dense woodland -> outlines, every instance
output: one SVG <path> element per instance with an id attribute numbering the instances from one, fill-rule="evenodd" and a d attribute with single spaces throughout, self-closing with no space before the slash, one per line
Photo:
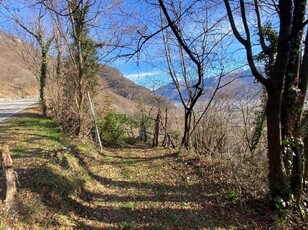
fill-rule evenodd
<path id="1" fill-rule="evenodd" d="M 35 194 L 39 194 L 44 205 L 33 208 L 57 218 L 54 213 L 61 213 L 62 222 L 46 223 L 38 217 L 31 219 L 31 223 L 24 221 L 23 216 L 36 216 L 31 208 L 17 209 L 12 203 L 21 201 L 4 200 L 3 205 L 8 211 L 0 211 L 0 228 L 24 229 L 30 226 L 37 228 L 100 229 L 118 228 L 123 229 L 213 229 L 306 229 L 308 218 L 308 113 L 307 109 L 308 59 L 307 1 L 301 0 L 244 1 L 212 0 L 208 1 L 186 0 L 107 1 L 103 0 L 47 0 L 15 1 L 5 0 L 0 2 L 0 9 L 3 37 L 14 40 L 16 44 L 12 49 L 38 82 L 39 108 L 32 108 L 30 113 L 43 120 L 32 123 L 21 116 L 1 125 L 1 144 L 7 143 L 16 164 L 19 190 L 16 197 L 21 199 L 26 193 L 37 204 Z M 45 143 L 36 147 L 41 154 L 45 145 L 47 153 L 38 160 L 29 164 L 33 170 L 23 174 L 22 168 L 26 168 L 18 156 L 34 147 L 21 137 L 14 142 L 6 141 L 11 138 L 9 130 L 26 124 L 40 130 L 37 122 L 44 125 L 46 138 L 57 142 L 54 148 Z M 160 70 L 162 77 L 171 83 L 151 91 L 128 81 L 114 67 L 120 63 L 146 63 Z M 140 196 L 127 189 L 133 201 L 127 201 L 122 209 L 111 212 L 99 204 L 94 208 L 95 195 L 108 196 L 108 185 L 150 190 Z M 166 201 L 161 208 L 161 213 L 137 204 L 151 194 L 152 190 L 157 192 L 153 199 L 158 202 Z M 142 180 L 153 177 L 151 173 L 156 173 L 160 179 L 153 184 L 147 184 Z M 124 169 L 127 177 L 119 182 L 115 182 L 118 171 Z M 151 165 L 134 165 L 145 163 L 150 159 L 155 160 L 157 167 L 150 172 Z M 230 216 L 240 223 L 235 226 L 224 217 L 216 218 L 221 215 Z M 183 207 L 168 206 L 170 202 L 184 202 Z M 113 196 L 118 196 L 118 202 L 125 191 L 115 190 Z M 174 185 L 182 180 L 177 197 Z M 8 220 L 15 210 L 19 220 Z M 210 206 L 216 200 L 225 206 Z M 5 146 L 1 152 L 4 157 L 9 151 Z M 129 218 L 123 214 L 122 210 L 129 210 Z M 132 163 L 132 167 L 127 167 L 125 159 Z M 27 175 L 33 179 L 33 183 L 27 182 Z M 211 224 L 206 220 L 205 215 L 210 215 Z M 101 183 L 101 187 L 94 185 L 94 180 Z M 210 194 L 216 194 L 214 199 L 210 199 Z M 24 145 L 20 151 L 17 146 Z M 113 173 L 109 179 L 108 171 Z M 229 214 L 235 211 L 238 215 Z"/>

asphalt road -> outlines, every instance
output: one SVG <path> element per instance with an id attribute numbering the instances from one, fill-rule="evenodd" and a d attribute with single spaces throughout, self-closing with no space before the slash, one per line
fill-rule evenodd
<path id="1" fill-rule="evenodd" d="M 38 102 L 38 99 L 36 98 L 28 98 L 24 99 L 0 99 L 0 122 L 1 122 L 24 109 Z"/>

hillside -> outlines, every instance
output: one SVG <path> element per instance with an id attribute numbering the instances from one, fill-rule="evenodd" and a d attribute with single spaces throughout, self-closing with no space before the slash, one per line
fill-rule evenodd
<path id="1" fill-rule="evenodd" d="M 14 38 L 0 31 L 0 70 L 0 79 L 1 83 L 0 88 L 0 97 L 22 97 L 30 95 L 34 95 L 38 94 L 38 86 L 37 81 L 35 77 L 31 71 L 30 71 L 22 57 L 20 50 L 25 50 L 27 45 L 20 40 Z"/>
<path id="2" fill-rule="evenodd" d="M 157 106 L 170 107 L 171 103 L 164 97 L 158 94 L 156 95 L 148 89 L 142 86 L 138 85 L 126 78 L 115 68 L 105 65 L 101 69 L 101 78 L 106 82 L 106 88 L 111 90 L 112 92 L 125 98 L 133 101 L 137 103 L 141 99 L 145 101 L 148 105 Z"/>
<path id="3" fill-rule="evenodd" d="M 36 60 L 34 54 L 35 50 L 28 44 L 3 32 L 0 31 L 0 66 L 1 70 L 0 75 L 0 79 L 1 83 L 0 88 L 0 97 L 23 97 L 33 95 L 38 95 L 39 88 L 37 79 L 30 70 L 37 71 L 38 67 L 28 63 L 34 62 L 39 63 L 39 60 Z M 138 98 L 143 97 L 144 101 L 152 106 L 156 106 L 161 103 L 164 107 L 172 105 L 169 101 L 160 97 L 155 97 L 152 92 L 144 87 L 137 85 L 124 77 L 117 69 L 104 65 L 103 64 L 100 77 L 99 78 L 98 95 L 96 99 L 99 108 L 104 107 L 103 102 L 107 97 L 111 102 L 113 108 L 118 111 L 132 115 L 137 111 L 137 106 Z"/>

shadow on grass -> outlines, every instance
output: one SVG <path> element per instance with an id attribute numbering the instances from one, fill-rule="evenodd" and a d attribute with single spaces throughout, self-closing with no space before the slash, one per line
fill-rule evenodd
<path id="1" fill-rule="evenodd" d="M 193 229 L 208 228 L 215 227 L 208 216 L 204 215 L 206 212 L 206 210 L 191 210 L 176 208 L 140 208 L 136 209 L 132 208 L 118 207 L 111 208 L 107 207 L 92 208 L 89 206 L 86 207 L 75 201 L 71 201 L 71 204 L 75 211 L 81 210 L 75 214 L 79 216 L 86 219 L 94 221 L 98 221 L 102 223 L 108 223 L 117 224 L 118 228 L 120 229 L 127 226 L 127 229 L 136 228 L 136 225 L 142 226 L 142 229 Z"/>
<path id="2" fill-rule="evenodd" d="M 14 146 L 10 148 L 10 150 L 13 154 L 12 155 L 12 159 L 25 158 L 29 158 L 38 157 L 47 156 L 51 154 L 51 152 L 48 152 L 44 150 L 41 148 L 34 148 L 28 149 L 21 147 L 14 147 Z"/>
<path id="3" fill-rule="evenodd" d="M 44 140 L 56 142 L 60 143 L 61 142 L 60 138 L 56 136 L 46 135 L 39 135 L 33 134 L 31 138 L 27 138 L 26 141 L 27 142 L 29 142 L 34 143 L 43 139 Z"/>
<path id="4" fill-rule="evenodd" d="M 57 212 L 61 212 L 64 214 L 74 213 L 80 219 L 78 228 L 85 229 L 101 229 L 86 223 L 93 220 L 97 225 L 104 224 L 116 224 L 119 228 L 130 229 L 137 226 L 142 226 L 142 229 L 193 229 L 210 228 L 208 229 L 240 227 L 242 219 L 232 219 L 231 217 L 239 217 L 244 215 L 236 208 L 237 204 L 231 202 L 222 208 L 218 208 L 219 203 L 214 196 L 210 206 L 201 206 L 197 209 L 190 209 L 186 207 L 177 206 L 176 208 L 168 207 L 158 207 L 154 208 L 145 206 L 140 208 L 134 206 L 140 202 L 147 201 L 164 203 L 175 202 L 181 203 L 184 202 L 196 202 L 199 198 L 191 195 L 202 192 L 200 184 L 193 185 L 188 187 L 174 186 L 168 186 L 158 183 L 144 183 L 117 181 L 113 181 L 93 175 L 92 176 L 100 182 L 104 186 L 120 187 L 127 189 L 136 188 L 142 190 L 147 190 L 151 194 L 156 191 L 156 195 L 148 195 L 123 196 L 123 194 L 114 195 L 94 194 L 84 190 L 80 194 L 82 193 L 81 202 L 71 198 L 70 194 L 76 191 L 74 184 L 82 186 L 76 177 L 76 181 L 71 181 L 50 171 L 47 173 L 45 168 L 42 175 L 48 175 L 45 181 L 49 181 L 40 184 L 34 191 L 40 194 L 44 203 Z M 121 206 L 99 206 L 94 207 L 91 203 L 95 200 L 100 200 L 100 202 L 126 202 Z M 233 212 L 229 220 L 224 216 L 222 221 L 217 220 L 213 221 L 213 211 L 222 216 L 229 212 Z M 266 213 L 262 216 L 258 215 L 247 217 L 252 222 L 264 217 Z M 54 180 L 55 185 L 50 186 L 50 181 Z M 165 191 L 166 195 L 160 191 Z M 83 218 L 86 222 L 81 221 Z"/>
<path id="5" fill-rule="evenodd" d="M 74 148 L 73 153 L 83 167 L 87 170 L 90 177 L 97 183 L 106 188 L 118 189 L 119 193 L 111 195 L 91 192 L 83 189 L 85 182 L 76 177 L 71 180 L 64 176 L 58 174 L 46 167 L 20 168 L 15 169 L 19 175 L 20 189 L 30 189 L 41 197 L 42 202 L 56 213 L 76 216 L 77 228 L 82 229 L 103 229 L 87 221 L 95 222 L 99 225 L 117 225 L 117 229 L 129 229 L 138 227 L 144 229 L 178 229 L 227 228 L 249 226 L 253 229 L 253 224 L 267 217 L 266 207 L 262 209 L 262 205 L 255 207 L 256 201 L 247 202 L 246 210 L 251 210 L 246 213 L 242 213 L 239 207 L 239 202 L 225 200 L 225 195 L 210 195 L 210 191 L 220 191 L 221 183 L 206 182 L 183 186 L 183 183 L 172 185 L 162 183 L 140 182 L 109 179 L 93 173 L 88 166 L 85 160 Z M 167 155 L 143 157 L 132 157 L 112 156 L 113 160 L 101 163 L 115 166 L 131 162 L 153 161 L 159 159 L 175 158 L 177 154 L 167 154 Z M 26 113 L 18 117 L 33 118 L 35 119 L 13 122 L 21 127 L 37 127 L 51 129 L 57 132 L 58 127 L 52 122 L 44 119 L 38 120 L 32 113 Z M 53 152 L 44 152 L 41 148 L 33 149 L 25 151 L 21 149 L 17 150 L 16 158 L 33 157 L 44 154 L 48 156 Z M 34 134 L 34 137 L 25 138 L 25 141 L 34 142 L 42 138 L 54 141 L 61 141 L 53 136 Z M 0 129 L 6 136 L 15 128 L 12 126 L 7 129 Z M 124 195 L 122 191 L 136 190 L 134 195 Z M 145 202 L 155 202 L 161 204 L 150 208 Z M 192 202 L 198 204 L 193 208 L 184 204 Z M 98 201 L 104 206 L 95 206 L 94 201 Z M 79 198 L 74 200 L 72 195 Z M 268 226 L 272 224 L 269 219 Z"/>
<path id="6" fill-rule="evenodd" d="M 145 160 L 151 161 L 152 160 L 162 159 L 172 157 L 177 157 L 178 155 L 178 153 L 170 153 L 172 154 L 158 155 L 160 156 L 150 157 L 140 157 L 124 156 L 126 157 L 120 156 L 108 156 L 112 158 L 122 159 L 137 160 L 137 161 L 140 160 L 142 161 Z"/>
<path id="7" fill-rule="evenodd" d="M 157 229 L 186 229 L 212 227 L 214 225 L 210 222 L 205 210 L 191 210 L 179 207 L 180 208 L 149 208 L 145 207 L 136 209 L 133 207 L 135 203 L 148 200 L 153 201 L 180 202 L 184 200 L 188 201 L 193 199 L 189 197 L 189 189 L 198 189 L 193 186 L 184 190 L 178 186 L 166 186 L 162 184 L 119 182 L 114 182 L 113 186 L 118 186 L 126 188 L 135 188 L 152 190 L 161 189 L 171 190 L 178 193 L 171 196 L 166 196 L 164 200 L 161 196 L 156 197 L 130 196 L 122 197 L 121 194 L 110 197 L 99 194 L 94 194 L 84 190 L 78 193 L 82 195 L 79 198 L 82 202 L 73 199 L 71 195 L 83 187 L 84 181 L 81 181 L 77 178 L 72 181 L 63 176 L 59 175 L 48 169 L 43 168 L 33 174 L 32 184 L 31 188 L 34 192 L 39 194 L 45 204 L 55 211 L 66 215 L 73 213 L 80 219 L 85 219 L 89 221 L 95 221 L 97 225 L 104 224 L 116 224 L 119 228 L 123 228 L 136 225 L 143 226 L 142 229 L 152 228 Z M 100 199 L 104 202 L 111 201 L 117 202 L 122 201 L 133 205 L 112 206 L 94 207 L 90 204 L 94 199 Z M 100 229 L 80 221 L 78 228 L 87 229 Z M 106 187 L 111 182 L 101 179 L 101 183 Z"/>
<path id="8" fill-rule="evenodd" d="M 28 120 L 18 120 L 14 121 L 15 125 L 19 126 L 20 127 L 25 127 L 23 126 L 34 128 L 39 128 L 52 129 L 60 131 L 60 129 L 56 123 L 51 120 L 47 118 L 41 118 L 43 117 L 38 118 L 34 118 L 30 117 L 32 118 Z"/>
<path id="9" fill-rule="evenodd" d="M 139 143 L 141 141 L 137 141 L 139 142 L 135 144 L 130 145 L 128 144 L 118 145 L 112 144 L 112 143 L 107 141 L 107 142 L 104 143 L 105 147 L 107 147 L 114 150 L 132 149 L 139 150 L 145 150 L 151 147 L 151 145 L 147 143 Z"/>
<path id="10" fill-rule="evenodd" d="M 59 136 L 61 129 L 56 123 L 49 119 L 41 116 L 36 113 L 27 112 L 23 113 L 14 114 L 13 118 L 21 118 L 19 119 L 12 119 L 12 121 L 5 122 L 0 124 L 0 133 L 1 143 L 6 143 L 11 144 L 10 148 L 13 152 L 17 154 L 17 158 L 22 156 L 27 157 L 32 155 L 35 156 L 37 155 L 48 154 L 44 149 L 45 142 L 51 146 L 54 144 L 62 144 Z M 42 146 L 42 148 L 33 147 L 31 144 Z"/>
<path id="11" fill-rule="evenodd" d="M 178 155 L 178 153 L 170 153 L 172 154 L 167 154 L 158 156 L 150 157 L 131 157 L 113 156 L 108 156 L 111 158 L 118 159 L 122 161 L 115 161 L 109 160 L 104 162 L 107 166 L 107 164 L 112 165 L 117 165 L 134 164 L 142 162 L 147 162 L 157 160 L 161 160 L 169 158 L 176 158 Z"/>
<path id="12" fill-rule="evenodd" d="M 41 196 L 44 203 L 57 212 L 60 212 L 66 215 L 74 213 L 78 217 L 76 221 L 79 229 L 102 229 L 95 225 L 102 226 L 110 224 L 115 225 L 122 229 L 132 229 L 138 226 L 144 229 L 196 229 L 209 228 L 207 229 L 240 227 L 250 224 L 256 224 L 260 218 L 263 221 L 268 218 L 266 204 L 253 200 L 247 203 L 245 209 L 250 211 L 245 214 L 239 209 L 239 202 L 228 200 L 222 192 L 221 196 L 216 194 L 203 196 L 207 192 L 209 192 L 207 187 L 218 191 L 222 187 L 222 183 L 199 183 L 183 186 L 183 184 L 168 185 L 163 183 L 141 182 L 118 180 L 114 180 L 97 175 L 93 173 L 87 168 L 87 163 L 79 156 L 79 163 L 88 170 L 89 175 L 92 179 L 106 188 L 118 190 L 120 194 L 112 194 L 94 193 L 83 189 L 83 181 L 76 179 L 72 181 L 51 171 L 38 172 L 43 183 L 38 186 L 32 186 L 35 192 Z M 133 195 L 126 195 L 121 192 L 131 190 L 138 191 Z M 157 202 L 163 206 L 156 205 L 153 207 L 147 205 L 147 202 Z M 71 195 L 78 189 L 82 189 L 77 193 L 78 199 L 73 199 Z M 193 208 L 184 205 L 185 203 L 199 203 Z M 99 206 L 95 206 L 93 202 L 98 202 L 102 204 L 109 203 L 108 205 Z M 51 181 L 57 185 L 49 186 Z M 271 224 L 272 219 L 268 219 L 268 224 Z M 32 178 L 38 178 L 35 174 Z M 229 187 L 226 183 L 223 187 Z M 241 219 L 244 215 L 246 219 Z M 140 206 L 136 204 L 144 204 Z M 256 206 L 257 203 L 261 204 Z"/>
<path id="13" fill-rule="evenodd" d="M 40 114 L 31 112 L 22 112 L 12 115 L 12 118 L 40 118 L 41 120 L 42 116 Z"/>

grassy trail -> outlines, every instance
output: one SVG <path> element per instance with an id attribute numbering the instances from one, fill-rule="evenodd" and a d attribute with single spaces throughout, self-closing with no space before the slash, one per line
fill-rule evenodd
<path id="1" fill-rule="evenodd" d="M 130 148 L 107 149 L 103 155 L 96 152 L 89 144 L 79 143 L 73 147 L 64 142 L 58 126 L 51 120 L 42 118 L 38 115 L 38 111 L 32 109 L 26 113 L 18 115 L 8 122 L 1 124 L 0 129 L 0 144 L 9 144 L 15 169 L 18 174 L 20 186 L 16 204 L 9 210 L 1 210 L 0 229 L 79 229 L 187 229 L 206 228 L 212 226 L 202 206 L 203 187 L 201 181 L 177 159 L 174 150 L 152 149 L 145 146 L 138 146 Z"/>
<path id="2" fill-rule="evenodd" d="M 142 229 L 146 228 L 157 229 L 192 229 L 203 228 L 212 226 L 202 206 L 202 185 L 194 175 L 189 173 L 180 163 L 176 163 L 175 159 L 175 154 L 167 150 L 159 149 L 152 149 L 140 147 L 132 149 L 115 149 L 106 151 L 105 155 L 100 160 L 96 159 L 92 159 L 85 156 L 83 160 L 93 181 L 92 185 L 88 186 L 87 191 L 89 201 L 88 216 L 92 216 L 93 220 L 82 218 L 85 225 L 92 226 L 96 224 L 97 219 L 100 223 L 100 227 L 109 227 L 138 228 Z"/>
<path id="3" fill-rule="evenodd" d="M 232 184 L 223 182 L 222 175 L 204 166 L 198 170 L 205 170 L 200 174 L 187 158 L 179 157 L 175 150 L 158 148 L 153 149 L 143 145 L 123 148 L 107 148 L 103 155 L 97 152 L 90 143 L 77 140 L 69 140 L 61 134 L 60 128 L 51 120 L 39 117 L 37 109 L 33 108 L 24 113 L 19 114 L 9 121 L 0 125 L 0 145 L 5 144 L 9 145 L 19 181 L 19 191 L 14 204 L 8 209 L 0 203 L 0 229 L 134 229 L 266 229 L 270 226 L 278 226 L 274 217 L 269 219 L 268 210 L 246 202 L 245 211 L 241 210 L 238 194 L 231 190 Z M 0 187 L 3 192 L 3 180 L 0 175 Z"/>

